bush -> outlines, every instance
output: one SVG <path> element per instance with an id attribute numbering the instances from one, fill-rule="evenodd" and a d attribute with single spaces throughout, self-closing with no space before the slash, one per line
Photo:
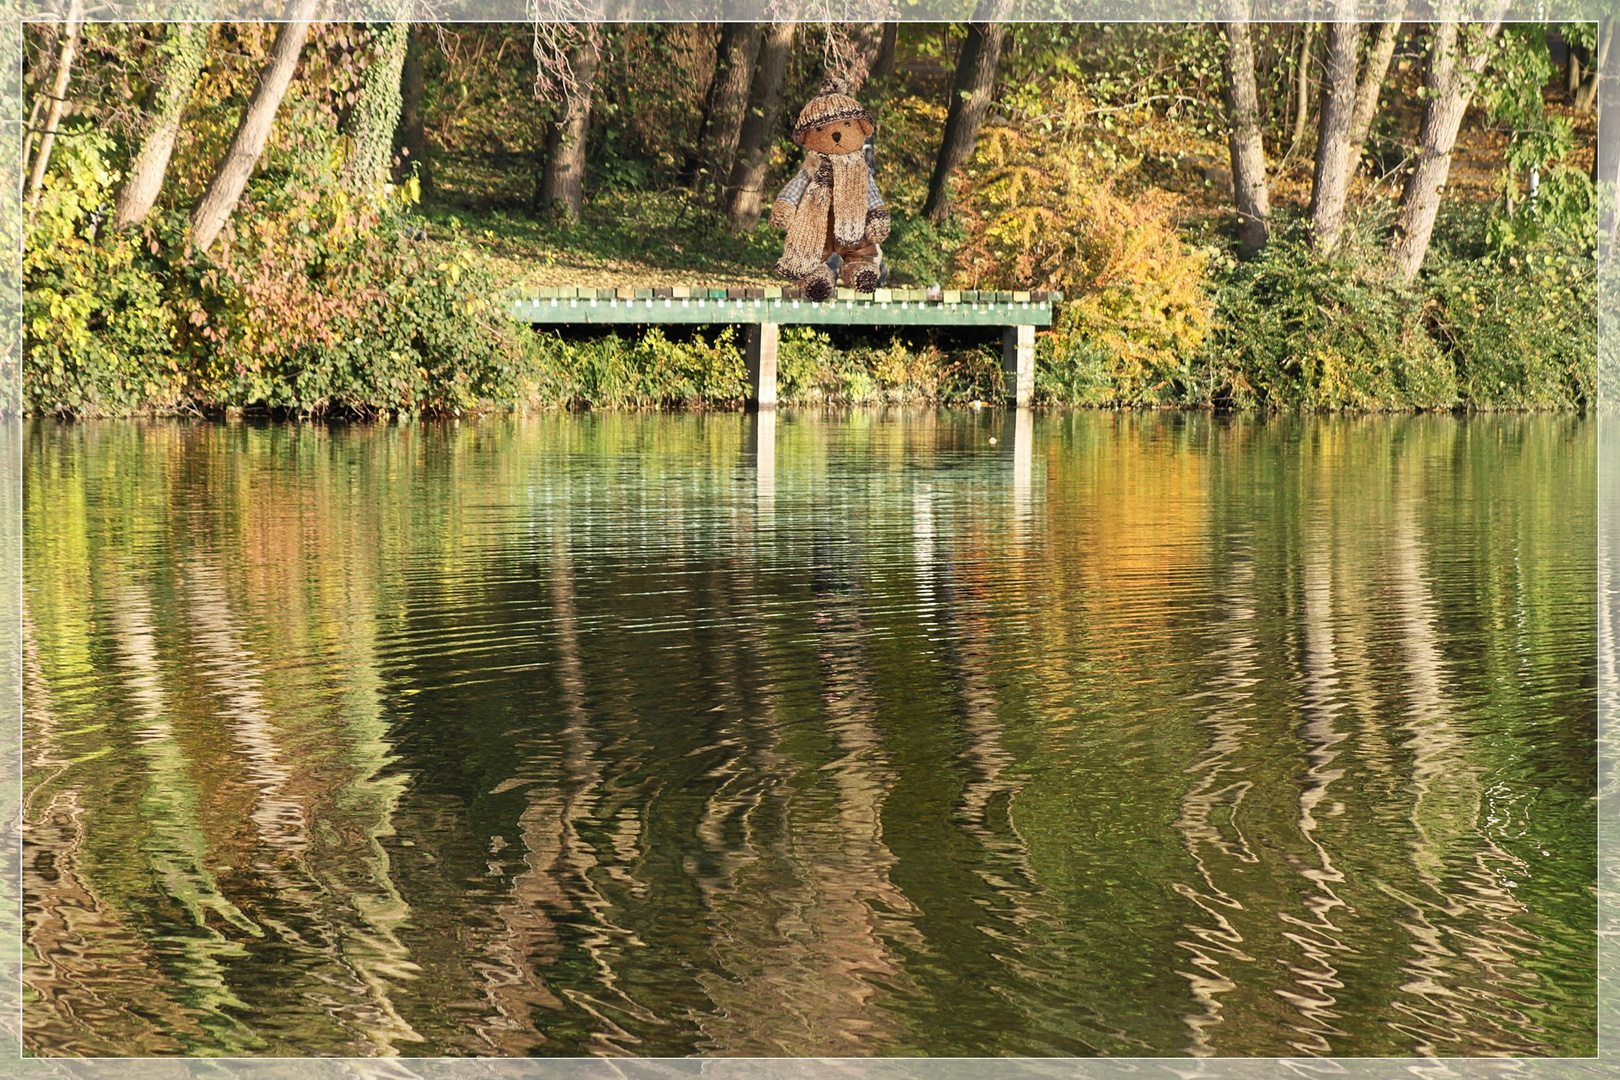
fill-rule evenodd
<path id="1" fill-rule="evenodd" d="M 637 340 L 616 333 L 584 340 L 571 340 L 554 331 L 535 332 L 527 350 L 530 376 L 529 399 L 532 404 L 547 406 L 586 404 L 599 407 L 633 408 L 738 403 L 747 395 L 745 362 L 735 341 L 735 330 L 727 326 L 711 341 L 700 332 L 687 340 L 671 341 L 662 328 L 651 327 Z"/>
<path id="2" fill-rule="evenodd" d="M 1441 261 L 1430 274 L 1429 286 L 1436 300 L 1432 318 L 1435 333 L 1454 358 L 1461 399 L 1470 408 L 1582 408 L 1594 400 L 1597 339 L 1595 265 L 1591 259 L 1544 250 L 1520 252 L 1503 258 Z"/>
<path id="3" fill-rule="evenodd" d="M 1041 384 L 1045 400 L 1079 404 L 1153 404 L 1181 399 L 1209 325 L 1208 254 L 1178 237 L 1170 197 L 1148 190 L 1126 193 L 1140 162 L 1125 158 L 1112 141 L 1083 138 L 1092 104 L 1071 81 L 1053 84 L 1043 125 L 995 126 L 984 133 L 963 201 L 969 234 L 956 260 L 958 281 L 968 287 L 1061 289 L 1069 298 L 1043 350 L 1053 371 Z"/>
<path id="4" fill-rule="evenodd" d="M 840 350 L 828 334 L 813 327 L 783 327 L 778 356 L 779 400 L 789 404 L 896 404 L 930 402 L 946 404 L 1000 400 L 1004 384 L 999 353 L 993 346 L 945 348 L 931 340 L 919 344 L 892 337 L 885 346 L 862 340 Z"/>
<path id="5" fill-rule="evenodd" d="M 104 134 L 86 131 L 58 141 L 51 172 L 47 177 L 24 257 L 24 392 L 27 409 L 34 412 L 94 416 L 126 413 L 140 408 L 177 406 L 187 395 L 187 366 L 177 351 L 178 327 L 163 292 L 164 266 L 143 244 L 141 237 L 104 229 L 118 175 L 105 163 L 111 142 Z"/>
<path id="6" fill-rule="evenodd" d="M 1349 254 L 1326 258 L 1311 251 L 1299 232 L 1282 231 L 1256 260 L 1233 267 L 1217 294 L 1216 320 L 1206 345 L 1195 389 L 1190 396 L 1213 404 L 1241 408 L 1325 410 L 1448 409 L 1459 402 L 1459 388 L 1452 355 L 1440 349 L 1426 330 L 1424 297 Z"/>

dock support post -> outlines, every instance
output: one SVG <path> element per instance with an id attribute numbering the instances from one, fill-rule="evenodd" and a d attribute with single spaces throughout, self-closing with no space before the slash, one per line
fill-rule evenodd
<path id="1" fill-rule="evenodd" d="M 1034 359 L 1035 325 L 1017 325 L 1005 328 L 1003 339 L 1003 360 L 1008 396 L 1017 408 L 1027 408 L 1032 404 L 1034 387 Z"/>
<path id="2" fill-rule="evenodd" d="M 768 322 L 748 325 L 746 332 L 746 360 L 749 383 L 748 407 L 759 410 L 773 410 L 777 402 L 777 363 L 780 324 Z"/>

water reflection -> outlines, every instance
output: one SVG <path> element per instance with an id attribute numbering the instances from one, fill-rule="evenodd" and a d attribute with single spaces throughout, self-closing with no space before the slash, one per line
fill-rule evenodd
<path id="1" fill-rule="evenodd" d="M 26 1033 L 34 1054 L 434 1055 L 1583 1054 L 1594 1046 L 1592 522 L 1592 430 L 1571 418 L 1271 421 L 1018 413 L 568 417 L 381 429 L 124 424 L 34 427 L 26 463 Z"/>

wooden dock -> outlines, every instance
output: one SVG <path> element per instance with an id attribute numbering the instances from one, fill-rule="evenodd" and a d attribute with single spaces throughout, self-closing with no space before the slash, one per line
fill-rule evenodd
<path id="1" fill-rule="evenodd" d="M 1028 407 L 1033 395 L 1035 328 L 1052 324 L 1053 304 L 1062 300 L 1061 293 L 880 289 L 870 295 L 839 288 L 837 297 L 820 303 L 801 298 L 792 288 L 718 289 L 699 287 L 667 287 L 654 289 L 546 288 L 512 301 L 512 316 L 534 325 L 584 324 L 588 325 L 731 324 L 744 325 L 751 405 L 761 409 L 775 408 L 777 350 L 781 325 L 862 326 L 974 326 L 1002 328 L 1008 399 L 1018 407 Z"/>

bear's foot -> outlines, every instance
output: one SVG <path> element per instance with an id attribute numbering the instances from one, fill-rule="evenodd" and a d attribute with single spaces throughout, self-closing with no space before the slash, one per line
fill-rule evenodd
<path id="1" fill-rule="evenodd" d="M 833 296 L 835 292 L 834 280 L 829 269 L 823 267 L 804 279 L 801 284 L 805 298 L 815 302 L 825 301 Z"/>
<path id="2" fill-rule="evenodd" d="M 880 283 L 879 268 L 875 262 L 864 260 L 850 260 L 845 262 L 841 268 L 840 277 L 846 287 L 850 287 L 861 293 L 873 293 Z"/>

